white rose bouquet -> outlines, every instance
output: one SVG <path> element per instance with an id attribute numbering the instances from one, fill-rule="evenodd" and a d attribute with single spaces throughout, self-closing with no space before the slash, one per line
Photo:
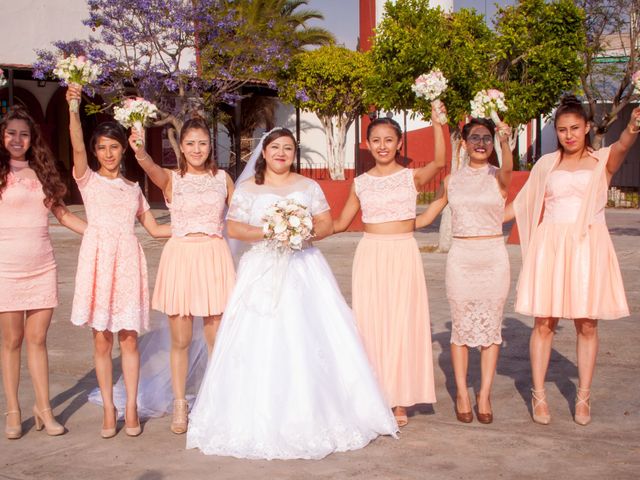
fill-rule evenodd
<path id="1" fill-rule="evenodd" d="M 142 135 L 142 128 L 152 119 L 158 118 L 158 108 L 152 103 L 140 97 L 126 99 L 120 107 L 114 107 L 114 119 L 126 128 L 135 128 Z M 137 140 L 138 144 L 141 145 L 143 141 Z"/>
<path id="2" fill-rule="evenodd" d="M 4 87 L 6 85 L 7 81 L 5 77 L 4 78 L 4 73 L 2 69 L 0 69 L 0 88 Z"/>
<path id="3" fill-rule="evenodd" d="M 313 224 L 312 217 L 307 207 L 300 204 L 291 199 L 284 199 L 277 202 L 266 210 L 263 220 L 263 232 L 265 240 L 275 249 L 282 251 L 301 250 L 304 241 L 307 240 L 313 236 Z"/>
<path id="4" fill-rule="evenodd" d="M 59 59 L 53 72 L 56 76 L 68 84 L 73 83 L 83 86 L 95 82 L 101 73 L 100 68 L 83 55 L 77 56 L 72 54 L 65 58 Z M 77 100 L 73 100 L 70 105 L 70 111 L 73 113 L 78 113 L 79 103 Z"/>
<path id="5" fill-rule="evenodd" d="M 438 111 L 441 107 L 441 102 L 439 98 L 447 88 L 448 82 L 447 80 L 439 69 L 435 69 L 426 74 L 420 75 L 415 81 L 411 88 L 414 93 L 418 96 L 436 104 Z M 448 120 L 446 114 L 440 111 L 438 119 L 441 124 L 446 124 Z"/>
<path id="6" fill-rule="evenodd" d="M 477 118 L 491 118 L 497 126 L 501 121 L 497 113 L 498 111 L 503 112 L 508 110 L 507 105 L 506 107 L 504 93 L 495 89 L 490 89 L 488 90 L 482 90 L 478 92 L 470 103 L 471 109 L 471 116 Z"/>

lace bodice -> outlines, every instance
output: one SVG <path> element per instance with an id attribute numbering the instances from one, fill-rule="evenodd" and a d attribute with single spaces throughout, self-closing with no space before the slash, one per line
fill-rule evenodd
<path id="1" fill-rule="evenodd" d="M 574 171 L 560 170 L 555 169 L 549 174 L 546 186 L 544 200 L 544 214 L 543 221 L 555 223 L 575 223 L 584 199 L 589 184 L 592 178 L 593 170 L 583 169 Z M 606 205 L 606 198 L 599 200 L 594 217 L 590 223 L 605 223 L 604 209 Z"/>
<path id="2" fill-rule="evenodd" d="M 227 195 L 226 173 L 219 169 L 215 176 L 208 174 L 195 175 L 187 173 L 182 177 L 178 172 L 172 172 L 172 201 L 167 203 L 171 213 L 171 225 L 173 237 L 183 237 L 190 233 L 204 233 L 211 236 L 222 236 L 225 203 Z"/>
<path id="3" fill-rule="evenodd" d="M 88 227 L 108 231 L 115 235 L 122 234 L 133 234 L 135 219 L 150 208 L 138 184 L 129 183 L 120 177 L 113 179 L 106 178 L 87 168 L 85 174 L 79 178 L 74 175 L 84 202 L 87 218 Z"/>
<path id="4" fill-rule="evenodd" d="M 413 170 L 405 168 L 388 176 L 378 177 L 365 173 L 355 178 L 355 190 L 360 202 L 363 222 L 373 224 L 412 219 L 416 217 L 416 202 L 417 192 L 414 181 Z"/>
<path id="5" fill-rule="evenodd" d="M 227 216 L 227 219 L 256 226 L 262 226 L 262 219 L 267 208 L 279 200 L 285 198 L 290 198 L 309 208 L 311 215 L 317 215 L 330 209 L 322 190 L 317 182 L 301 176 L 295 183 L 281 187 L 276 187 L 264 185 L 256 185 L 253 179 L 241 183 L 234 192 Z"/>
<path id="6" fill-rule="evenodd" d="M 468 237 L 498 235 L 502 234 L 502 226 L 504 214 L 505 199 L 502 195 L 496 177 L 498 169 L 488 164 L 483 168 L 473 168 L 467 165 L 449 177 L 447 195 L 452 214 L 452 234 L 456 237 Z"/>
<path id="7" fill-rule="evenodd" d="M 48 227 L 48 218 L 49 210 L 44 204 L 45 197 L 41 184 L 33 170 L 27 167 L 17 170 L 11 169 L 8 174 L 6 187 L 0 194 L 0 228 Z"/>

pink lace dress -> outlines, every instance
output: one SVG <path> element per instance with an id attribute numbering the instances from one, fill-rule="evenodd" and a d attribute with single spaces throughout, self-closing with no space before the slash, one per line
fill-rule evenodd
<path id="1" fill-rule="evenodd" d="M 84 175 L 76 180 L 82 196 L 86 210 L 88 226 L 83 237 L 79 254 L 71 318 L 75 325 L 88 325 L 95 330 L 117 332 L 121 330 L 140 331 L 147 328 L 149 319 L 149 299 L 146 258 L 134 231 L 135 218 L 148 210 L 149 206 L 138 184 L 133 184 L 121 178 L 108 179 L 87 168 Z"/>
<path id="2" fill-rule="evenodd" d="M 48 208 L 42 203 L 45 198 L 41 184 L 33 170 L 27 166 L 27 162 L 11 161 L 5 189 L 0 193 L 0 312 L 52 308 L 58 305 L 57 289 L 56 266 L 49 234 Z"/>
<path id="3" fill-rule="evenodd" d="M 501 330 L 504 306 L 510 286 L 510 268 L 508 255 L 502 233 L 502 222 L 504 213 L 505 199 L 502 195 L 496 177 L 498 169 L 490 165 L 480 168 L 464 167 L 449 178 L 447 195 L 452 214 L 452 231 L 454 238 L 447 258 L 445 280 L 447 297 L 450 305 L 452 322 L 451 343 L 473 347 L 502 343 Z"/>
<path id="4" fill-rule="evenodd" d="M 422 259 L 413 233 L 391 234 L 373 234 L 365 232 L 357 248 L 353 263 L 352 286 L 352 303 L 358 326 L 370 361 L 376 372 L 389 405 L 393 407 L 435 402 L 435 395 L 428 297 Z M 391 175 L 380 177 L 364 174 L 355 178 L 355 190 L 360 202 L 364 224 L 381 223 L 414 219 L 416 215 L 416 191 L 412 169 L 403 169 Z"/>

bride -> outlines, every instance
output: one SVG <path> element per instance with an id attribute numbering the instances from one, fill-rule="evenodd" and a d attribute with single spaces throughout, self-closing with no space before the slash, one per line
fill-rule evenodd
<path id="1" fill-rule="evenodd" d="M 261 153 L 255 165 L 255 176 L 237 185 L 227 216 L 229 236 L 252 245 L 239 262 L 237 282 L 224 315 L 215 346 L 191 414 L 187 438 L 187 448 L 198 448 L 206 454 L 262 459 L 319 459 L 333 452 L 362 448 L 379 435 L 395 435 L 397 427 L 394 417 L 385 402 L 360 341 L 351 311 L 342 296 L 328 264 L 318 249 L 309 244 L 302 250 L 287 254 L 272 249 L 263 240 L 262 219 L 266 209 L 280 199 L 291 199 L 307 207 L 313 216 L 316 240 L 332 234 L 332 222 L 327 202 L 317 183 L 291 171 L 296 151 L 295 137 L 288 129 L 280 128 L 267 133 L 257 150 Z"/>

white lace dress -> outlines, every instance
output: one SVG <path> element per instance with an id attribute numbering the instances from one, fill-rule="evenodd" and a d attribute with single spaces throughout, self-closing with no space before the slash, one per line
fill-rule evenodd
<path id="1" fill-rule="evenodd" d="M 199 448 L 203 453 L 257 459 L 319 459 L 333 452 L 362 448 L 379 435 L 396 435 L 396 422 L 381 393 L 359 338 L 352 313 L 341 294 L 332 272 L 319 250 L 313 246 L 289 255 L 278 254 L 261 242 L 253 245 L 240 261 L 236 286 L 224 314 L 212 356 L 190 417 L 186 448 Z M 314 216 L 329 209 L 318 183 L 302 177 L 292 185 L 282 188 L 259 186 L 249 180 L 236 188 L 227 219 L 259 226 L 265 209 L 281 198 L 291 198 L 308 207 Z"/>

